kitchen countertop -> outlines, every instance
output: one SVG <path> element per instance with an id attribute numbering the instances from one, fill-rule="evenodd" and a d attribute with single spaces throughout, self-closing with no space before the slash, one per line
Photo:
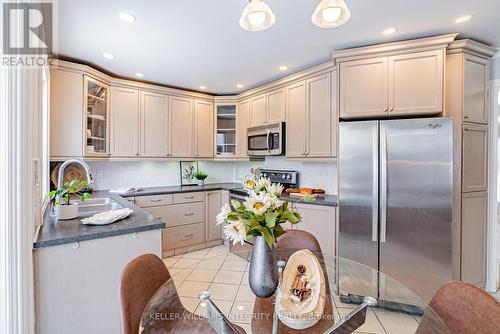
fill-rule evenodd
<path id="1" fill-rule="evenodd" d="M 133 210 L 133 213 L 128 217 L 112 224 L 100 226 L 91 226 L 80 224 L 80 218 L 58 222 L 56 218 L 51 216 L 47 210 L 44 217 L 44 222 L 39 231 L 37 239 L 33 244 L 34 249 L 108 237 L 145 231 L 165 228 L 166 224 L 155 218 L 142 209 L 134 205 L 124 198 L 143 196 L 192 192 L 199 192 L 221 190 L 233 190 L 242 189 L 241 183 L 215 183 L 202 186 L 172 186 L 144 187 L 137 191 L 121 195 L 114 193 L 110 193 L 106 190 L 100 190 L 92 192 L 92 198 L 97 198 L 108 197 L 113 199 L 124 207 Z M 337 195 L 327 195 L 323 198 L 318 198 L 313 202 L 303 202 L 303 204 L 312 205 L 337 206 Z M 281 198 L 293 202 L 300 202 L 301 200 L 297 198 L 293 198 L 284 194 Z"/>

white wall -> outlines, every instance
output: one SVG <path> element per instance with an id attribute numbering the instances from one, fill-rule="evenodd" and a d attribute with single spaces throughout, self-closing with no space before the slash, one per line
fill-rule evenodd
<path id="1" fill-rule="evenodd" d="M 203 161 L 199 162 L 199 168 L 209 174 L 206 183 L 230 182 L 239 182 L 249 173 L 251 168 L 260 167 L 271 169 L 278 169 L 295 170 L 300 172 L 300 185 L 304 187 L 323 188 L 328 193 L 333 194 L 337 193 L 337 169 L 335 163 L 313 163 L 291 162 L 282 157 L 267 157 L 265 161 L 253 162 L 235 162 L 227 161 L 221 162 Z M 88 162 L 95 182 L 94 188 L 99 190 L 117 187 L 138 187 L 180 185 L 179 161 L 131 161 L 97 162 Z"/>

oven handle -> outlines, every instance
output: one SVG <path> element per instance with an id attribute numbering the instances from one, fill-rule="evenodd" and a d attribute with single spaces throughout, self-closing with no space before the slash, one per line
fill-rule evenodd
<path id="1" fill-rule="evenodd" d="M 269 141 L 271 132 L 269 131 L 271 130 L 267 130 L 266 142 L 267 150 L 269 153 L 271 149 L 270 146 Z"/>

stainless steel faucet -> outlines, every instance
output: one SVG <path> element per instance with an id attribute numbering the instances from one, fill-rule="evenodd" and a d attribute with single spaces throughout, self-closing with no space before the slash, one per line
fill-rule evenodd
<path id="1" fill-rule="evenodd" d="M 86 162 L 75 159 L 71 159 L 64 161 L 60 167 L 58 173 L 58 181 L 57 188 L 59 189 L 63 184 L 63 177 L 65 168 L 70 164 L 74 163 L 78 164 L 83 167 L 86 173 L 86 176 L 88 184 L 90 185 L 93 181 L 90 175 L 90 172 L 88 164 Z"/>

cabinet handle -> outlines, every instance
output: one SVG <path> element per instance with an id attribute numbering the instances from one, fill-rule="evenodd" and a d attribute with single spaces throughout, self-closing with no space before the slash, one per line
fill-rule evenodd
<path id="1" fill-rule="evenodd" d="M 163 200 L 161 199 L 155 199 L 157 200 L 151 199 L 150 202 L 160 202 Z"/>
<path id="2" fill-rule="evenodd" d="M 394 111 L 394 108 L 390 108 L 389 110 L 390 112 Z"/>
<path id="3" fill-rule="evenodd" d="M 186 213 L 183 215 L 188 216 L 192 216 L 195 214 L 192 212 L 190 213 Z"/>
<path id="4" fill-rule="evenodd" d="M 79 244 L 78 242 L 75 242 L 72 247 L 74 248 L 72 249 L 78 249 L 80 245 Z"/>
<path id="5" fill-rule="evenodd" d="M 469 119 L 469 116 L 468 115 L 464 115 L 464 119 Z"/>
<path id="6" fill-rule="evenodd" d="M 194 196 L 186 196 L 188 197 L 183 197 L 186 199 L 194 199 Z"/>
<path id="7" fill-rule="evenodd" d="M 388 112 L 389 110 L 390 109 L 386 108 L 385 107 L 384 112 Z"/>
<path id="8" fill-rule="evenodd" d="M 464 131 L 469 131 L 469 129 L 470 128 L 466 127 L 465 126 Z"/>

